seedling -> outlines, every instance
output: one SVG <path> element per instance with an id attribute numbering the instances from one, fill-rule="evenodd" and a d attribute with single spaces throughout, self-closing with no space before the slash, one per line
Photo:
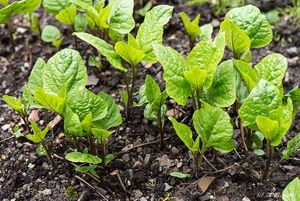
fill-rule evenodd
<path id="1" fill-rule="evenodd" d="M 180 15 L 182 21 L 187 32 L 189 37 L 190 48 L 191 50 L 194 46 L 196 40 L 199 35 L 200 35 L 201 31 L 199 24 L 200 16 L 201 15 L 197 15 L 194 20 L 190 21 L 190 20 L 186 14 L 187 13 L 181 12 Z"/>
<path id="2" fill-rule="evenodd" d="M 172 123 L 175 130 L 178 136 L 190 150 L 194 156 L 194 168 L 195 176 L 198 177 L 200 172 L 200 169 L 205 152 L 210 148 L 212 148 L 223 153 L 227 153 L 233 150 L 235 146 L 232 138 L 233 136 L 233 128 L 230 119 L 229 115 L 221 109 L 216 107 L 211 106 L 204 102 L 203 103 L 203 107 L 200 109 L 195 111 L 193 115 L 193 124 L 196 131 L 198 135 L 194 141 L 193 134 L 190 128 L 184 124 L 178 123 L 175 119 L 171 117 L 169 118 Z"/>
<path id="3" fill-rule="evenodd" d="M 300 179 L 297 177 L 289 183 L 285 188 L 282 194 L 282 199 L 285 201 L 295 201 L 300 200 Z"/>
<path id="4" fill-rule="evenodd" d="M 44 42 L 50 43 L 57 48 L 59 48 L 63 40 L 63 37 L 59 29 L 56 27 L 52 25 L 46 25 L 43 29 L 42 31 L 41 38 Z"/>

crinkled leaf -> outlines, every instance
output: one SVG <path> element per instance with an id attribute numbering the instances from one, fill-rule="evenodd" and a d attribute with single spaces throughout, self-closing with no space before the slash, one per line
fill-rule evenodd
<path id="1" fill-rule="evenodd" d="M 99 143 L 104 143 L 106 139 L 108 139 L 109 136 L 113 133 L 112 131 L 108 131 L 103 129 L 96 128 L 92 128 L 91 131 L 95 138 L 99 140 L 101 142 Z"/>
<path id="2" fill-rule="evenodd" d="M 293 106 L 293 116 L 295 116 L 298 111 L 300 107 L 300 89 L 297 87 L 295 87 L 295 88 L 288 92 L 288 94 L 286 94 L 286 97 L 288 97 L 292 100 Z"/>
<path id="3" fill-rule="evenodd" d="M 268 116 L 269 112 L 277 108 L 281 105 L 281 101 L 278 88 L 270 83 L 264 80 L 260 80 L 257 86 L 253 89 L 248 97 L 244 102 L 240 108 L 238 112 L 241 119 L 243 123 L 243 126 L 246 126 L 254 130 L 257 130 L 256 122 L 256 118 L 258 115 L 263 116 Z"/>
<path id="4" fill-rule="evenodd" d="M 185 79 L 189 82 L 191 86 L 197 89 L 200 89 L 203 85 L 207 75 L 206 70 L 198 68 L 193 68 L 187 71 L 184 71 L 184 75 Z"/>
<path id="5" fill-rule="evenodd" d="M 3 99 L 6 103 L 9 106 L 14 110 L 18 112 L 21 112 L 24 107 L 22 103 L 22 101 L 20 97 L 17 98 L 12 96 L 5 95 L 4 94 Z"/>
<path id="6" fill-rule="evenodd" d="M 145 55 L 144 52 L 138 49 L 134 48 L 122 41 L 120 41 L 115 44 L 115 51 L 126 61 L 133 66 L 135 66 L 142 61 Z"/>
<path id="7" fill-rule="evenodd" d="M 48 60 L 47 64 L 44 68 L 42 77 L 43 79 L 43 86 L 46 91 L 49 92 L 58 94 L 64 86 L 68 92 L 74 89 L 81 87 L 86 86 L 87 82 L 87 73 L 85 65 L 80 55 L 77 51 L 70 49 L 65 49 L 60 51 L 53 56 Z"/>
<path id="8" fill-rule="evenodd" d="M 58 40 L 62 37 L 60 32 L 58 28 L 54 26 L 50 25 L 46 25 L 43 29 L 42 32 L 41 37 L 44 42 L 52 42 L 52 43 Z"/>
<path id="9" fill-rule="evenodd" d="M 205 152 L 208 148 L 213 148 L 221 152 L 226 153 L 231 151 L 234 149 L 235 145 L 233 141 L 233 128 L 230 119 L 229 115 L 221 109 L 207 105 L 199 110 L 195 111 L 193 115 L 193 123 L 195 128 L 197 132 L 201 137 L 203 144 L 202 150 Z"/>
<path id="10" fill-rule="evenodd" d="M 146 76 L 145 85 L 145 92 L 147 100 L 149 103 L 153 103 L 157 96 L 158 97 L 161 93 L 161 91 L 159 86 L 155 81 L 150 75 L 148 75 Z"/>
<path id="11" fill-rule="evenodd" d="M 146 14 L 144 21 L 141 25 L 138 31 L 136 38 L 139 44 L 142 51 L 144 51 L 145 55 L 145 56 L 144 60 L 148 62 L 154 63 L 157 62 L 156 56 L 155 55 L 153 51 L 152 45 L 156 44 L 160 44 L 162 43 L 163 35 L 163 26 L 168 23 L 172 15 L 172 13 L 173 7 L 165 5 L 160 5 L 153 8 L 148 12 Z"/>
<path id="12" fill-rule="evenodd" d="M 190 85 L 184 76 L 184 71 L 188 70 L 188 67 L 185 60 L 178 52 L 173 49 L 169 47 L 168 48 L 163 46 L 164 45 L 154 45 L 153 48 L 156 56 L 159 61 L 163 67 L 164 69 L 164 79 L 166 82 L 166 90 L 169 96 L 174 99 L 177 103 L 181 105 L 185 105 L 188 98 L 191 93 Z"/>
<path id="13" fill-rule="evenodd" d="M 158 95 L 150 105 L 149 111 L 150 113 L 155 112 L 155 113 L 159 112 L 159 110 L 164 104 L 168 96 L 167 92 L 165 91 L 164 91 Z"/>
<path id="14" fill-rule="evenodd" d="M 286 150 L 283 153 L 282 159 L 284 160 L 288 160 L 288 159 L 296 154 L 300 149 L 300 134 L 297 134 L 295 137 L 288 141 Z"/>
<path id="15" fill-rule="evenodd" d="M 203 40 L 207 40 L 211 41 L 212 39 L 213 27 L 211 23 L 207 24 L 206 24 L 202 26 L 201 26 L 200 30 L 201 28 L 200 38 L 203 42 Z"/>
<path id="16" fill-rule="evenodd" d="M 64 130 L 67 135 L 70 135 L 82 137 L 86 135 L 83 132 L 83 128 L 82 128 L 80 120 L 77 114 L 72 111 L 69 107 L 66 107 L 64 114 L 63 113 L 64 119 Z"/>
<path id="17" fill-rule="evenodd" d="M 56 18 L 60 23 L 65 24 L 71 26 L 73 26 L 75 24 L 76 10 L 76 6 L 71 6 L 73 7 L 69 7 L 62 10 L 56 15 Z"/>
<path id="18" fill-rule="evenodd" d="M 33 132 L 35 133 L 26 135 L 26 138 L 31 141 L 35 143 L 39 143 L 43 141 L 44 140 L 49 129 L 48 126 L 42 131 L 38 126 L 36 122 L 32 121 L 31 123 Z"/>
<path id="19" fill-rule="evenodd" d="M 266 18 L 263 14 L 261 14 L 259 9 L 256 7 L 252 5 L 249 5 L 241 7 L 232 9 L 225 15 L 225 19 L 229 20 L 236 24 L 239 28 L 246 32 L 249 37 L 251 40 L 251 47 L 253 48 L 257 48 L 265 46 L 269 44 L 272 40 L 272 31 L 271 27 Z"/>
<path id="20" fill-rule="evenodd" d="M 190 20 L 186 13 L 182 12 L 179 14 L 184 25 L 185 29 L 190 37 L 191 37 L 194 41 L 196 37 L 200 35 L 201 31 L 200 27 L 199 26 L 200 15 L 197 15 L 195 19 L 192 21 L 190 21 Z"/>
<path id="21" fill-rule="evenodd" d="M 69 0 L 43 0 L 43 6 L 47 11 L 48 12 L 53 14 L 57 14 L 62 10 L 66 8 L 70 7 L 71 3 Z"/>
<path id="22" fill-rule="evenodd" d="M 243 78 L 246 84 L 249 91 L 249 92 L 253 91 L 251 90 L 256 87 L 259 81 L 259 79 L 254 69 L 247 63 L 243 61 L 239 60 L 233 60 L 234 66 L 237 71 Z"/>
<path id="23" fill-rule="evenodd" d="M 78 32 L 85 32 L 87 28 L 87 21 L 85 15 L 81 14 L 77 14 L 75 18 L 74 27 L 75 31 Z"/>
<path id="24" fill-rule="evenodd" d="M 32 93 L 39 87 L 43 87 L 43 85 L 42 76 L 44 67 L 46 64 L 46 63 L 42 58 L 38 58 L 38 59 L 34 65 L 30 74 L 29 79 L 27 85 L 28 88 L 31 92 Z"/>
<path id="25" fill-rule="evenodd" d="M 128 71 L 122 65 L 121 57 L 114 51 L 112 46 L 103 40 L 92 35 L 87 33 L 79 32 L 81 33 L 73 33 L 74 35 L 88 43 L 94 47 L 104 56 L 105 56 L 112 66 L 124 72 Z"/>
<path id="26" fill-rule="evenodd" d="M 299 201 L 300 199 L 300 179 L 297 177 L 289 183 L 285 188 L 283 191 L 282 195 L 282 199 L 285 201 Z"/>
<path id="27" fill-rule="evenodd" d="M 77 163 L 85 163 L 96 164 L 100 164 L 102 162 L 101 158 L 100 158 L 97 156 L 85 153 L 77 152 L 70 152 L 72 153 L 68 153 L 65 157 L 66 160 Z"/>

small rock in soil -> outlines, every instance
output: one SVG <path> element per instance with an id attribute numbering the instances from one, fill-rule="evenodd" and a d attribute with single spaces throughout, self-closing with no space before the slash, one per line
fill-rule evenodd
<path id="1" fill-rule="evenodd" d="M 162 157 L 158 157 L 156 160 L 159 162 L 160 167 L 162 167 L 164 169 L 168 169 L 173 166 L 174 166 L 175 162 L 174 164 L 174 160 L 169 159 L 167 155 L 163 155 Z"/>
<path id="2" fill-rule="evenodd" d="M 175 148 L 177 147 L 173 147 L 172 146 L 171 151 L 174 155 L 178 155 L 179 153 L 179 149 Z"/>
<path id="3" fill-rule="evenodd" d="M 124 162 L 128 162 L 130 159 L 130 158 L 129 154 L 124 154 L 123 156 L 122 154 L 122 159 Z"/>
<path id="4" fill-rule="evenodd" d="M 183 163 L 181 162 L 180 161 L 177 165 L 177 169 L 178 168 L 182 167 Z"/>
<path id="5" fill-rule="evenodd" d="M 203 193 L 207 191 L 209 187 L 215 179 L 215 177 L 207 176 L 208 177 L 204 177 L 201 179 L 200 180 L 198 183 L 198 185 L 200 189 Z"/>
<path id="6" fill-rule="evenodd" d="M 49 165 L 45 162 L 43 162 L 42 166 L 45 170 L 49 170 Z"/>
<path id="7" fill-rule="evenodd" d="M 99 78 L 98 78 L 94 75 L 90 75 L 88 78 L 87 86 L 93 86 L 97 85 L 97 84 L 99 80 Z"/>
<path id="8" fill-rule="evenodd" d="M 173 187 L 168 184 L 168 183 L 164 183 L 165 186 L 164 191 L 166 192 L 168 191 Z"/>
<path id="9" fill-rule="evenodd" d="M 142 167 L 143 164 L 139 161 L 136 161 L 133 166 L 133 168 L 138 168 Z"/>
<path id="10" fill-rule="evenodd" d="M 145 158 L 144 159 L 144 164 L 142 165 L 147 166 L 148 162 L 149 163 L 151 156 L 150 154 L 146 154 Z"/>
<path id="11" fill-rule="evenodd" d="M 247 197 L 245 197 L 241 200 L 244 201 L 252 201 Z"/>
<path id="12" fill-rule="evenodd" d="M 51 195 L 52 193 L 51 189 L 46 189 L 42 191 L 40 191 L 38 192 L 44 195 Z"/>
<path id="13" fill-rule="evenodd" d="M 10 125 L 8 124 L 6 124 L 1 127 L 1 128 L 3 131 L 7 131 L 10 127 Z"/>
<path id="14" fill-rule="evenodd" d="M 40 117 L 39 119 L 39 111 L 37 110 L 32 110 L 30 114 L 29 115 L 28 119 L 30 122 L 34 121 L 35 122 L 39 121 Z"/>
<path id="15" fill-rule="evenodd" d="M 224 187 L 226 188 L 230 186 L 228 182 L 225 182 Z"/>
<path id="16" fill-rule="evenodd" d="M 141 198 L 143 195 L 143 193 L 139 190 L 133 190 L 134 197 L 135 199 L 134 200 Z"/>
<path id="17" fill-rule="evenodd" d="M 146 201 L 148 200 L 144 197 L 142 197 L 141 196 L 140 201 Z"/>

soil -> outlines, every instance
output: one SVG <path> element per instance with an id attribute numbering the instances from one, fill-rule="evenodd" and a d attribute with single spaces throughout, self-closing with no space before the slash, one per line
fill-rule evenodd
<path id="1" fill-rule="evenodd" d="M 158 143 L 140 147 L 119 155 L 119 157 L 105 168 L 100 168 L 97 172 L 100 177 L 98 181 L 88 175 L 76 173 L 72 164 L 66 162 L 58 157 L 54 157 L 56 168 L 52 167 L 45 156 L 38 156 L 36 152 L 37 145 L 31 143 L 22 138 L 12 138 L 12 128 L 16 125 L 22 126 L 22 122 L 16 113 L 10 110 L 1 99 L 0 116 L 0 200 L 105 200 L 100 194 L 104 195 L 109 200 L 185 200 L 189 201 L 198 200 L 238 201 L 281 200 L 281 194 L 285 186 L 294 178 L 300 175 L 300 152 L 296 155 L 294 159 L 283 162 L 280 168 L 272 177 L 265 181 L 258 180 L 265 166 L 265 160 L 251 152 L 245 152 L 241 145 L 238 130 L 235 130 L 235 140 L 238 145 L 236 151 L 222 156 L 209 151 L 205 157 L 215 165 L 216 171 L 205 161 L 202 167 L 201 176 L 214 176 L 215 180 L 206 192 L 202 193 L 198 186 L 198 180 L 194 178 L 183 180 L 173 178 L 167 175 L 173 171 L 178 171 L 192 174 L 193 160 L 188 150 L 178 138 L 167 120 L 165 127 L 166 147 L 160 151 Z M 9 39 L 9 34 L 4 26 L 0 27 L 0 97 L 6 94 L 18 96 L 27 80 L 34 62 L 40 57 L 48 60 L 57 50 L 49 44 L 44 43 L 28 29 L 28 23 L 20 16 L 15 16 L 14 23 L 16 30 L 16 53 L 11 50 Z M 280 53 L 288 58 L 289 65 L 284 81 L 285 90 L 289 90 L 299 85 L 300 81 L 300 31 L 288 16 L 283 15 L 278 24 L 273 27 L 275 38 L 269 46 L 253 51 L 253 64 L 258 63 L 263 57 L 272 52 Z M 108 153 L 116 153 L 125 152 L 127 147 L 135 146 L 159 139 L 158 129 L 156 125 L 144 119 L 142 107 L 135 107 L 129 120 L 125 122 L 116 130 L 108 143 Z M 175 5 L 174 15 L 165 31 L 164 44 L 174 48 L 185 56 L 189 51 L 189 43 L 178 14 L 182 11 L 187 12 L 189 16 L 194 17 L 201 14 L 201 24 L 212 22 L 217 28 L 223 16 L 218 17 L 213 14 L 211 6 L 207 4 L 188 8 L 183 5 L 185 1 L 163 0 L 159 4 Z M 94 92 L 105 91 L 114 97 L 121 104 L 119 93 L 124 86 L 122 73 L 111 68 L 97 69 L 92 67 L 88 67 L 89 80 L 91 84 L 87 86 Z M 47 138 L 46 142 L 52 154 L 63 157 L 72 146 L 64 137 L 61 122 Z M 64 34 L 65 38 L 61 48 L 72 47 L 71 31 L 66 27 L 58 24 L 53 17 L 46 14 L 40 8 L 38 12 L 42 25 L 54 24 L 60 27 Z M 157 63 L 152 66 L 141 66 L 138 78 L 138 87 L 142 85 L 146 74 L 152 75 L 164 88 L 162 67 Z M 300 116 L 297 115 L 291 128 L 276 152 L 272 163 L 276 164 L 280 158 L 280 151 L 286 147 L 287 141 L 300 132 Z M 291 3 L 287 1 L 264 1 L 254 1 L 261 10 L 266 12 L 275 8 L 283 8 Z M 94 50 L 84 43 L 80 41 L 79 49 L 85 62 Z M 191 115 L 191 104 L 181 109 L 189 118 Z M 168 109 L 172 109 L 174 105 L 173 101 L 168 99 Z M 48 121 L 40 120 L 39 125 L 45 125 Z M 44 111 L 40 111 L 39 116 L 43 120 Z M 231 58 L 230 53 L 226 52 L 225 58 Z M 78 178 L 84 179 L 90 186 Z M 119 179 L 123 181 L 124 189 Z"/>

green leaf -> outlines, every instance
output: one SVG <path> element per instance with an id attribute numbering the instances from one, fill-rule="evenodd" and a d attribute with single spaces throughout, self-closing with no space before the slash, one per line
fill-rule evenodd
<path id="1" fill-rule="evenodd" d="M 92 122 L 93 118 L 92 113 L 90 113 L 86 115 L 86 117 L 82 120 L 81 125 L 84 131 L 86 131 L 88 133 L 92 132 L 91 131 Z"/>
<path id="2" fill-rule="evenodd" d="M 155 55 L 153 51 L 152 45 L 157 44 L 162 44 L 163 34 L 163 26 L 168 23 L 172 15 L 172 13 L 173 7 L 165 5 L 160 5 L 153 8 L 148 12 L 146 14 L 144 21 L 141 25 L 138 31 L 136 38 L 139 44 L 142 51 L 144 51 L 145 55 L 145 56 L 144 60 L 148 62 L 153 63 L 157 62 L 156 56 Z"/>
<path id="3" fill-rule="evenodd" d="M 230 119 L 229 115 L 221 109 L 207 105 L 199 110 L 195 111 L 193 115 L 193 123 L 196 131 L 201 137 L 203 143 L 202 147 L 202 151 L 205 152 L 209 148 L 213 148 L 223 153 L 226 153 L 231 151 L 234 149 L 235 145 L 233 141 L 233 128 Z"/>
<path id="4" fill-rule="evenodd" d="M 61 38 L 53 42 L 52 45 L 57 48 L 59 48 L 63 40 L 63 37 L 61 37 Z"/>
<path id="5" fill-rule="evenodd" d="M 207 24 L 206 24 L 202 26 L 201 26 L 200 30 L 201 29 L 200 37 L 201 41 L 207 40 L 210 41 L 212 40 L 213 27 L 211 23 Z"/>
<path id="6" fill-rule="evenodd" d="M 256 117 L 260 115 L 261 116 L 268 116 L 269 112 L 277 108 L 281 105 L 281 101 L 278 88 L 270 83 L 264 80 L 260 80 L 257 86 L 253 89 L 248 97 L 244 102 L 240 108 L 238 112 L 241 119 L 243 123 L 243 126 L 251 128 L 253 130 L 257 130 L 256 121 Z"/>
<path id="7" fill-rule="evenodd" d="M 70 94 L 67 101 L 68 102 L 68 106 L 79 116 L 80 120 L 82 120 L 90 113 L 92 114 L 93 120 L 94 121 L 104 118 L 107 114 L 108 106 L 106 102 L 101 97 L 96 95 L 87 89 L 83 87 L 82 87 L 75 90 L 71 93 Z"/>
<path id="8" fill-rule="evenodd" d="M 164 69 L 164 79 L 166 82 L 166 90 L 169 96 L 174 99 L 177 103 L 181 105 L 185 105 L 189 96 L 191 93 L 190 85 L 184 76 L 184 71 L 188 71 L 188 67 L 185 60 L 178 52 L 173 49 L 169 47 L 165 47 L 162 45 L 153 45 L 154 52 Z"/>
<path id="9" fill-rule="evenodd" d="M 136 49 L 140 50 L 140 46 L 136 39 L 134 38 L 132 34 L 128 33 L 128 45 Z"/>
<path id="10" fill-rule="evenodd" d="M 44 147 L 40 144 L 36 149 L 37 154 L 40 156 L 46 156 L 47 154 L 47 153 Z"/>
<path id="11" fill-rule="evenodd" d="M 234 23 L 227 19 L 225 19 L 221 24 L 221 30 L 225 32 L 226 38 L 226 43 L 229 48 L 229 49 L 233 51 L 235 55 L 239 57 L 242 53 L 249 49 L 251 44 L 251 41 L 247 34 L 242 30 Z"/>
<path id="12" fill-rule="evenodd" d="M 147 100 L 149 103 L 153 103 L 157 96 L 158 97 L 160 93 L 161 95 L 161 91 L 159 86 L 155 81 L 150 75 L 146 75 L 145 85 L 146 89 L 145 87 L 145 92 Z"/>
<path id="13" fill-rule="evenodd" d="M 142 8 L 138 10 L 138 14 L 144 17 L 148 11 L 152 8 L 153 4 L 150 0 L 148 3 L 147 1 L 147 4 Z"/>
<path id="14" fill-rule="evenodd" d="M 85 163 L 96 164 L 100 164 L 102 162 L 101 158 L 100 158 L 97 156 L 89 154 L 78 152 L 70 152 L 72 153 L 68 153 L 65 157 L 66 160 L 77 163 Z"/>
<path id="15" fill-rule="evenodd" d="M 0 24 L 2 24 L 7 23 L 12 14 L 20 14 L 31 13 L 37 9 L 41 3 L 41 0 L 22 0 L 20 1 L 15 1 L 10 4 L 11 5 L 4 6 L 4 8 L 1 8 L 0 11 Z M 2 2 L 4 5 L 9 3 L 5 1 L 6 2 Z"/>
<path id="16" fill-rule="evenodd" d="M 99 143 L 104 143 L 113 132 L 111 131 L 103 130 L 105 129 L 92 128 L 91 131 L 95 138 L 99 140 L 101 142 Z"/>
<path id="17" fill-rule="evenodd" d="M 106 166 L 115 159 L 115 156 L 112 154 L 107 154 L 106 156 L 105 154 L 104 162 L 105 166 Z"/>
<path id="18" fill-rule="evenodd" d="M 61 97 L 57 95 L 50 94 L 45 92 L 43 88 L 37 88 L 34 94 L 34 98 L 45 108 L 53 111 L 57 113 L 62 115 L 64 112 L 65 107 L 66 103 L 66 99 Z"/>
<path id="19" fill-rule="evenodd" d="M 46 25 L 43 29 L 42 32 L 41 37 L 44 42 L 52 42 L 52 43 L 60 39 L 62 36 L 59 30 L 59 29 L 54 26 L 50 25 Z"/>
<path id="20" fill-rule="evenodd" d="M 296 201 L 300 200 L 300 179 L 297 177 L 287 185 L 283 191 L 282 195 L 282 199 L 285 201 Z"/>
<path id="21" fill-rule="evenodd" d="M 56 21 L 57 19 L 60 23 L 65 24 L 71 26 L 73 26 L 75 24 L 76 10 L 76 6 L 71 6 L 73 7 L 69 7 L 62 10 L 56 15 Z"/>
<path id="22" fill-rule="evenodd" d="M 293 106 L 293 116 L 295 116 L 298 111 L 300 107 L 300 89 L 297 87 L 295 87 L 295 88 L 288 92 L 288 94 L 286 94 L 286 97 L 288 97 L 292 100 Z"/>
<path id="23" fill-rule="evenodd" d="M 192 68 L 192 69 L 188 71 L 184 71 L 184 76 L 187 81 L 188 81 L 191 86 L 197 89 L 200 89 L 203 85 L 207 75 L 206 70 L 198 68 Z"/>
<path id="24" fill-rule="evenodd" d="M 297 134 L 295 137 L 288 141 L 286 150 L 284 150 L 282 158 L 283 160 L 287 160 L 291 157 L 295 155 L 300 149 L 300 134 Z"/>
<path id="25" fill-rule="evenodd" d="M 10 0 L 0 0 L 0 4 L 1 4 L 3 8 L 7 6 L 9 4 Z"/>
<path id="26" fill-rule="evenodd" d="M 86 135 L 83 132 L 83 128 L 82 128 L 80 120 L 77 114 L 76 114 L 68 107 L 66 107 L 66 108 L 63 115 L 64 117 L 64 130 L 67 135 L 70 135 L 82 137 Z"/>
<path id="27" fill-rule="evenodd" d="M 233 60 L 234 66 L 237 71 L 243 78 L 247 86 L 249 92 L 251 92 L 253 88 L 255 88 L 257 85 L 259 81 L 259 79 L 254 69 L 247 63 L 243 61 L 239 60 Z"/>
<path id="28" fill-rule="evenodd" d="M 95 170 L 97 167 L 96 165 L 91 165 L 89 166 L 79 166 L 75 168 L 75 171 L 82 173 L 86 173 L 88 172 L 97 178 L 100 178 L 97 174 Z"/>
<path id="29" fill-rule="evenodd" d="M 207 89 L 211 86 L 215 71 L 219 63 L 222 59 L 224 53 L 225 43 L 225 35 L 223 32 L 219 32 L 214 42 L 208 41 L 201 41 L 195 46 L 187 57 L 187 65 L 191 68 L 197 67 L 198 68 L 206 70 L 207 74 L 206 81 L 205 79 L 204 87 Z"/>
<path id="30" fill-rule="evenodd" d="M 228 107 L 234 103 L 236 99 L 236 90 L 235 85 L 236 87 L 235 72 L 232 60 L 228 60 L 223 62 L 218 66 L 213 79 L 212 85 L 208 91 L 208 97 L 209 99 L 215 106 L 220 107 Z"/>
<path id="31" fill-rule="evenodd" d="M 40 35 L 40 25 L 39 18 L 34 14 L 32 14 L 31 17 L 31 22 L 32 20 L 31 27 L 31 31 L 36 34 L 39 35 Z"/>
<path id="32" fill-rule="evenodd" d="M 24 107 L 22 103 L 22 101 L 20 97 L 17 98 L 12 96 L 5 95 L 4 94 L 3 99 L 6 103 L 9 106 L 14 110 L 18 112 L 21 112 Z"/>
<path id="33" fill-rule="evenodd" d="M 278 122 L 267 117 L 263 116 L 257 116 L 256 118 L 256 122 L 258 129 L 264 136 L 267 140 L 272 142 L 273 137 L 276 136 L 277 132 L 278 132 L 279 128 Z"/>
<path id="34" fill-rule="evenodd" d="M 160 93 L 150 105 L 149 111 L 150 115 L 152 112 L 158 113 L 156 112 L 159 112 L 159 109 L 163 107 L 161 106 L 163 106 L 165 102 L 168 97 L 168 95 L 166 91 L 162 91 L 164 92 Z M 159 114 L 161 115 L 164 113 Z M 161 111 L 162 113 L 162 110 Z"/>
<path id="35" fill-rule="evenodd" d="M 266 18 L 263 14 L 261 14 L 259 9 L 257 7 L 250 5 L 232 9 L 225 15 L 225 19 L 232 21 L 234 23 L 241 29 L 246 33 L 251 40 L 251 48 L 257 48 L 265 46 L 269 44 L 272 40 L 272 31 L 271 27 Z"/>
<path id="36" fill-rule="evenodd" d="M 77 51 L 70 49 L 63 49 L 50 58 L 44 68 L 42 77 L 43 81 L 43 86 L 46 91 L 52 93 L 58 94 L 62 88 L 66 88 L 67 92 L 80 87 L 86 86 L 87 82 L 87 73 L 85 65 L 80 55 Z"/>
<path id="37" fill-rule="evenodd" d="M 99 120 L 93 122 L 94 127 L 99 128 L 106 130 L 110 129 L 110 128 L 118 126 L 121 124 L 122 124 L 122 116 L 121 116 L 119 107 L 116 103 L 114 99 L 109 95 L 103 92 L 101 92 L 97 95 L 99 96 L 104 100 L 109 107 L 108 108 L 107 113 L 105 117 Z"/>
<path id="38" fill-rule="evenodd" d="M 32 93 L 39 87 L 43 87 L 43 85 L 42 76 L 44 67 L 46 64 L 46 63 L 42 58 L 38 58 L 38 59 L 34 65 L 30 74 L 29 79 L 27 85 L 28 88 L 31 92 Z"/>
<path id="39" fill-rule="evenodd" d="M 192 176 L 189 174 L 178 172 L 171 172 L 169 175 L 173 177 L 179 178 L 182 179 L 190 178 Z"/>
<path id="40" fill-rule="evenodd" d="M 170 122 L 171 121 L 174 128 L 178 136 L 182 141 L 189 149 L 194 154 L 195 154 L 200 150 L 198 149 L 193 149 L 194 143 L 195 143 L 193 139 L 193 135 L 191 129 L 189 127 L 182 123 L 178 123 L 175 118 L 169 117 Z"/>
<path id="41" fill-rule="evenodd" d="M 186 13 L 182 12 L 179 14 L 184 25 L 185 29 L 187 32 L 189 36 L 192 40 L 195 40 L 197 36 L 199 36 L 201 32 L 201 30 L 199 26 L 200 15 L 197 15 L 193 21 L 190 21 L 190 20 Z"/>
<path id="42" fill-rule="evenodd" d="M 69 0 L 43 0 L 43 6 L 47 11 L 48 12 L 52 14 L 57 14 L 62 10 L 66 8 L 70 7 L 71 3 Z"/>
<path id="43" fill-rule="evenodd" d="M 109 5 L 111 6 L 111 10 L 108 17 L 108 22 L 110 29 L 111 29 L 121 34 L 126 34 L 130 32 L 135 26 L 135 22 L 133 17 L 133 13 L 134 1 L 132 0 L 111 0 Z"/>
<path id="44" fill-rule="evenodd" d="M 75 31 L 78 32 L 85 32 L 87 28 L 87 21 L 85 15 L 81 14 L 77 14 L 75 18 L 74 27 Z"/>
<path id="45" fill-rule="evenodd" d="M 115 51 L 126 61 L 133 66 L 135 66 L 140 63 L 143 59 L 145 55 L 144 52 L 138 49 L 134 48 L 130 46 L 124 42 L 122 41 L 120 41 L 115 44 Z"/>
<path id="46" fill-rule="evenodd" d="M 288 64 L 287 60 L 283 55 L 275 53 L 273 53 L 263 58 L 254 68 L 255 71 L 258 77 L 267 81 L 279 88 L 282 86 L 282 79 L 284 78 L 286 69 L 287 69 Z"/>
<path id="47" fill-rule="evenodd" d="M 72 33 L 76 36 L 82 40 L 88 43 L 97 49 L 102 55 L 106 57 L 110 64 L 114 67 L 124 72 L 127 72 L 127 70 L 123 67 L 121 59 L 121 57 L 114 51 L 112 46 L 103 40 L 92 35 L 87 33 L 79 32 L 81 33 Z"/>
<path id="48" fill-rule="evenodd" d="M 31 141 L 35 143 L 39 143 L 43 141 L 44 140 L 49 129 L 48 126 L 42 131 L 38 126 L 36 123 L 37 122 L 32 121 L 31 123 L 33 132 L 34 132 L 34 134 L 30 134 L 26 135 L 26 138 Z"/>
<path id="49" fill-rule="evenodd" d="M 139 101 L 137 105 L 138 106 L 142 106 L 147 103 L 148 103 L 148 101 L 146 95 L 146 86 L 144 83 L 140 88 L 138 93 Z"/>

